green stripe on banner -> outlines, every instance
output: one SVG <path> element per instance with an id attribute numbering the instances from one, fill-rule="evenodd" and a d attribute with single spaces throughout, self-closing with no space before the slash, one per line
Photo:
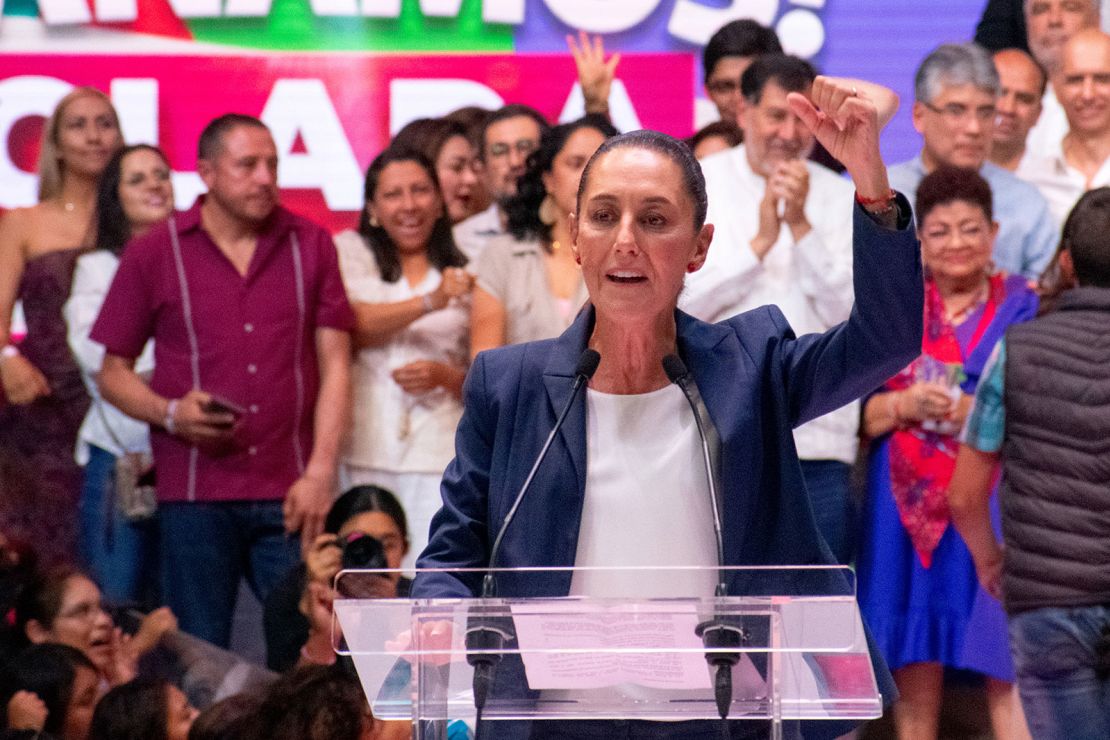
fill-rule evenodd
<path id="1" fill-rule="evenodd" d="M 482 0 L 463 0 L 456 18 L 425 17 L 419 6 L 419 0 L 403 0 L 399 17 L 392 19 L 357 17 L 318 16 L 311 11 L 310 0 L 274 0 L 268 17 L 190 19 L 186 22 L 196 41 L 267 50 L 330 51 L 513 51 L 513 28 L 507 25 L 483 23 L 481 16 Z"/>
<path id="2" fill-rule="evenodd" d="M 36 0 L 6 0 L 3 4 L 3 16 L 14 16 L 37 17 L 39 14 L 38 5 Z"/>

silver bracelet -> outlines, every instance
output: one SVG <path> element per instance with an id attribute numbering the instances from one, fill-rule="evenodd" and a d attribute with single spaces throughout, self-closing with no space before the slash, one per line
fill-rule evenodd
<path id="1" fill-rule="evenodd" d="M 176 435 L 176 428 L 174 416 L 178 405 L 178 399 L 171 399 L 167 405 L 165 417 L 163 423 L 165 430 L 171 435 Z"/>
<path id="2" fill-rule="evenodd" d="M 430 293 L 426 293 L 421 296 L 422 298 L 423 312 L 426 314 L 431 312 L 435 309 L 433 300 Z"/>

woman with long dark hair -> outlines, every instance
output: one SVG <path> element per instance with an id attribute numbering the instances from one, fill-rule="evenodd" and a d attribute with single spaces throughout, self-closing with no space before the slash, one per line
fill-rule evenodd
<path id="1" fill-rule="evenodd" d="M 82 371 L 85 384 L 93 401 L 79 432 L 76 459 L 85 469 L 81 499 L 79 544 L 83 562 L 114 604 L 142 601 L 144 583 L 153 582 L 152 571 L 144 580 L 143 565 L 156 562 L 153 522 L 125 515 L 115 497 L 117 475 L 141 476 L 150 463 L 149 427 L 129 417 L 101 399 L 95 382 L 104 356 L 104 347 L 88 338 L 119 264 L 120 257 L 127 242 L 166 218 L 174 208 L 169 164 L 161 151 L 148 145 L 134 145 L 119 150 L 107 166 L 98 188 L 94 250 L 78 258 L 70 297 L 64 308 L 70 348 Z M 148 345 L 136 363 L 136 372 L 149 373 L 153 368 L 153 345 Z"/>
<path id="2" fill-rule="evenodd" d="M 49 733 L 48 737 L 58 740 L 86 740 L 92 717 L 99 695 L 97 671 L 88 657 L 79 650 L 64 644 L 45 643 L 29 646 L 4 666 L 4 671 L 0 675 L 0 715 L 4 715 L 0 730 L 24 730 L 33 738 L 39 733 Z"/>
<path id="3" fill-rule="evenodd" d="M 484 349 L 557 336 L 568 327 L 587 297 L 586 287 L 571 249 L 570 223 L 583 167 L 599 146 L 618 132 L 605 116 L 591 115 L 544 132 L 538 149 L 528 157 L 526 173 L 518 180 L 517 194 L 507 203 L 508 234 L 493 239 L 478 258 L 471 322 L 471 358 Z"/>
<path id="4" fill-rule="evenodd" d="M 92 740 L 187 740 L 190 728 L 197 715 L 197 710 L 190 705 L 188 699 L 181 690 L 164 680 L 146 679 L 136 679 L 109 690 L 99 701 L 93 715 L 88 738 Z"/>
<path id="5" fill-rule="evenodd" d="M 343 563 L 344 543 L 357 536 L 370 535 L 381 545 L 385 567 L 398 569 L 409 548 L 409 535 L 406 515 L 399 501 L 390 491 L 374 485 L 360 485 L 346 491 L 336 500 L 325 519 L 324 531 L 304 554 L 304 561 L 289 572 L 267 598 L 264 609 L 264 621 L 268 668 L 283 673 L 300 662 L 329 663 L 335 660 L 331 632 L 331 586 Z M 390 582 L 390 597 L 407 596 L 411 580 L 394 577 Z"/>
<path id="6" fill-rule="evenodd" d="M 359 351 L 353 369 L 353 423 L 344 457 L 344 485 L 375 484 L 396 492 L 410 518 L 413 551 L 419 552 L 426 541 L 430 519 L 439 506 L 439 479 L 451 457 L 454 431 L 462 412 L 461 390 L 466 371 L 470 292 L 474 280 L 463 268 L 467 258 L 456 248 L 433 164 L 420 153 L 393 147 L 379 155 L 368 169 L 364 191 L 365 205 L 358 232 L 344 232 L 336 237 L 342 274 L 357 322 L 353 338 Z"/>

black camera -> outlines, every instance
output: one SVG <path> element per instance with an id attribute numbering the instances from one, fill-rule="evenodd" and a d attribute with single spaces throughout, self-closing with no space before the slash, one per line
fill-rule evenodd
<path id="1" fill-rule="evenodd" d="M 383 548 L 379 540 L 364 532 L 356 531 L 350 533 L 344 537 L 337 538 L 337 544 L 342 551 L 341 560 L 341 569 L 383 569 L 388 567 Z"/>

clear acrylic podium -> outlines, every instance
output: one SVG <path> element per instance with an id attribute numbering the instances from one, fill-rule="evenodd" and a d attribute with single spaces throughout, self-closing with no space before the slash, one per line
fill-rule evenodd
<path id="1" fill-rule="evenodd" d="M 474 720 L 473 668 L 468 659 L 466 631 L 483 627 L 497 629 L 507 637 L 502 649 L 494 650 L 496 664 L 482 720 L 720 720 L 707 655 L 726 651 L 735 656 L 728 719 L 770 721 L 772 737 L 781 736 L 783 722 L 798 720 L 865 720 L 881 716 L 882 706 L 856 601 L 854 574 L 844 567 L 580 569 L 576 573 L 642 585 L 647 597 L 512 596 L 516 593 L 565 593 L 576 569 L 497 569 L 498 598 L 376 599 L 383 575 L 396 577 L 397 571 L 344 571 L 337 576 L 332 646 L 352 659 L 375 716 L 384 720 L 414 720 L 418 739 L 438 720 Z M 706 624 L 726 624 L 742 637 L 734 647 L 708 650 L 699 634 Z M 657 595 L 688 583 L 691 594 L 717 582 L 719 576 L 729 585 L 728 596 L 674 597 Z M 477 584 L 485 571 L 422 571 L 422 576 L 436 582 Z"/>

